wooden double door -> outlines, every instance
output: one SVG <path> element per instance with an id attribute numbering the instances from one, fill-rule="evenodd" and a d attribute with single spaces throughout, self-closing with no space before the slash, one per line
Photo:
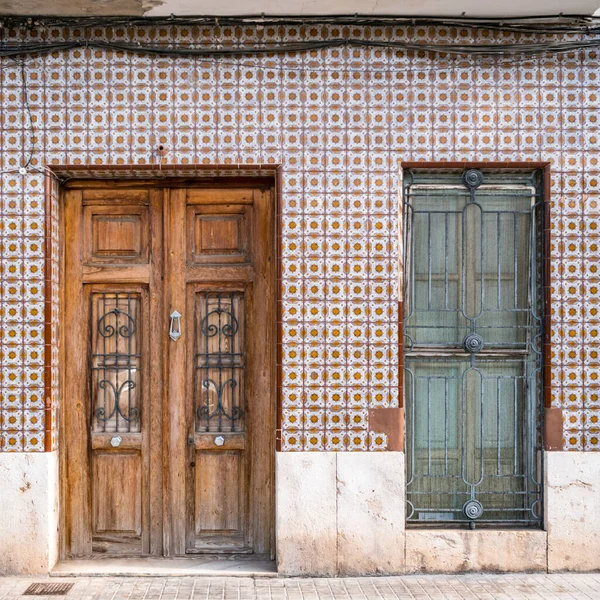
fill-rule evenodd
<path id="1" fill-rule="evenodd" d="M 63 276 L 62 426 L 63 556 L 68 557 L 107 555 L 272 554 L 275 367 L 275 316 L 274 193 L 271 185 L 240 181 L 189 188 L 173 183 L 170 187 L 152 182 L 76 182 L 67 185 L 62 196 Z"/>

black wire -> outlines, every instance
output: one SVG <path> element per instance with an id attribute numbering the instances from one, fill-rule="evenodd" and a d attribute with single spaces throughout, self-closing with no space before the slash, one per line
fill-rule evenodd
<path id="1" fill-rule="evenodd" d="M 461 59 L 459 55 L 452 55 L 442 64 L 420 64 L 414 67 L 410 67 L 405 64 L 389 65 L 382 67 L 369 63 L 362 67 L 353 67 L 347 66 L 344 72 L 349 73 L 367 73 L 388 74 L 401 72 L 405 74 L 414 73 L 426 74 L 456 68 L 474 68 L 507 67 L 519 65 L 537 64 L 542 55 L 538 54 L 527 57 L 513 55 L 502 58 L 495 56 L 485 57 L 477 55 Z M 265 65 L 262 61 L 256 62 L 244 61 L 244 56 L 220 57 L 209 57 L 191 57 L 196 59 L 196 64 L 213 68 L 218 65 L 253 70 L 303 73 L 307 70 L 326 73 L 339 72 L 339 68 L 334 66 L 329 68 L 317 66 L 313 64 L 308 67 L 293 62 L 289 63 L 276 62 L 276 64 L 270 63 Z M 40 56 L 33 54 L 23 60 L 23 64 L 35 63 Z M 0 61 L 0 72 L 4 69 L 14 67 L 11 65 L 4 65 Z M 10 59 L 18 65 L 17 61 L 14 57 Z M 374 58 L 375 62 L 379 62 L 379 58 Z"/>
<path id="2" fill-rule="evenodd" d="M 24 105 L 28 115 L 29 125 L 29 129 L 31 144 L 28 160 L 26 162 L 23 166 L 25 168 L 29 167 L 33 159 L 35 152 L 35 131 L 29 99 L 29 91 L 27 85 L 25 63 L 21 61 L 22 92 Z"/>
<path id="3" fill-rule="evenodd" d="M 31 144 L 28 160 L 21 167 L 43 172 L 31 165 L 35 152 L 35 131 L 26 78 L 25 61 L 18 61 L 17 56 L 40 55 L 56 51 L 67 51 L 84 47 L 168 56 L 182 56 L 216 58 L 227 56 L 238 57 L 246 55 L 255 55 L 291 53 L 345 46 L 381 48 L 391 50 L 407 50 L 415 52 L 431 52 L 440 54 L 505 56 L 534 55 L 572 51 L 600 47 L 600 36 L 596 39 L 541 42 L 522 44 L 419 44 L 407 42 L 376 41 L 351 38 L 339 38 L 288 43 L 274 42 L 259 42 L 255 45 L 219 47 L 201 47 L 170 43 L 160 44 L 137 44 L 96 40 L 74 40 L 66 42 L 34 43 L 29 42 L 13 43 L 0 42 L 0 57 L 7 57 L 21 67 L 23 102 L 28 115 Z M 241 23 L 237 18 L 226 19 L 205 18 L 161 19 L 160 22 L 175 24 L 204 22 L 211 25 L 229 23 Z M 84 19 L 88 26 L 116 26 L 116 19 L 92 19 Z M 124 25 L 158 23 L 159 19 L 141 19 L 124 18 L 118 21 Z M 43 19 L 48 27 L 50 23 L 79 23 L 82 19 L 69 19 L 57 20 Z M 319 23 L 341 24 L 339 16 L 330 19 L 318 18 Z M 299 24 L 295 17 L 277 20 L 278 24 L 285 22 Z M 591 22 L 590 17 L 572 16 L 563 19 L 579 19 L 587 23 Z M 447 20 L 442 21 L 433 19 L 421 23 L 447 24 Z M 355 25 L 359 24 L 359 17 L 346 17 Z M 301 25 L 309 25 L 310 18 L 301 17 Z M 599 33 L 600 30 L 588 28 L 585 33 Z M 376 22 L 365 17 L 360 23 Z M 251 68 L 261 68 L 261 65 L 245 65 Z M 490 23 L 488 19 L 479 19 L 480 23 Z M 27 23 L 32 27 L 33 21 L 28 18 Z M 384 17 L 378 17 L 377 22 L 383 22 Z M 410 18 L 411 23 L 416 24 L 417 19 Z M 389 17 L 396 23 L 398 18 Z M 279 18 L 273 16 L 271 23 Z M 261 23 L 266 23 L 266 19 L 261 18 Z M 522 20 L 531 20 L 525 16 Z M 247 18 L 242 22 L 249 23 Z"/>
<path id="4" fill-rule="evenodd" d="M 483 55 L 532 55 L 544 53 L 559 53 L 600 47 L 600 36 L 590 40 L 556 41 L 543 43 L 507 44 L 423 44 L 407 42 L 390 42 L 347 38 L 290 43 L 282 43 L 266 46 L 260 43 L 256 45 L 219 47 L 192 47 L 185 45 L 172 43 L 158 44 L 139 44 L 115 42 L 106 42 L 98 40 L 79 40 L 68 42 L 32 43 L 3 44 L 0 48 L 0 57 L 13 57 L 34 54 L 45 54 L 55 51 L 65 51 L 87 47 L 99 49 L 124 51 L 139 54 L 153 54 L 167 56 L 198 56 L 202 57 L 235 56 L 302 52 L 342 46 L 359 47 L 369 47 L 429 52 L 440 54 Z"/>
<path id="5" fill-rule="evenodd" d="M 23 60 L 20 62 L 13 58 L 12 59 L 17 66 L 20 66 L 21 72 L 22 90 L 23 104 L 28 116 L 29 127 L 28 127 L 31 144 L 29 152 L 29 156 L 27 160 L 23 159 L 23 163 L 18 169 L 0 170 L 0 175 L 17 171 L 24 168 L 30 168 L 35 152 L 35 130 L 33 122 L 33 117 L 30 105 L 29 96 L 29 91 L 27 85 L 26 72 L 25 68 L 26 64 Z M 25 157 L 25 144 L 23 144 L 23 154 Z M 40 172 L 40 170 L 34 167 L 31 167 L 33 169 Z"/>

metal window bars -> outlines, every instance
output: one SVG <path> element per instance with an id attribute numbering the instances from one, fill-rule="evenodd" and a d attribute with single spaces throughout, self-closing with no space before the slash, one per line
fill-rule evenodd
<path id="1" fill-rule="evenodd" d="M 544 207 L 540 174 L 536 171 L 518 172 L 471 169 L 464 171 L 409 171 L 404 173 L 404 343 L 407 470 L 407 523 L 462 525 L 488 524 L 539 525 L 542 517 L 541 474 L 541 412 L 543 337 L 542 223 Z"/>
<path id="2" fill-rule="evenodd" d="M 92 347 L 94 351 L 91 356 L 92 426 L 93 432 L 115 432 L 134 433 L 140 431 L 140 389 L 141 369 L 140 336 L 138 317 L 140 301 L 138 294 L 126 293 L 97 293 L 92 296 L 93 309 L 92 314 Z"/>
<path id="3" fill-rule="evenodd" d="M 195 396 L 196 432 L 229 432 L 242 431 L 244 427 L 244 372 L 245 368 L 243 296 L 241 292 L 201 292 L 197 294 L 196 305 L 195 334 L 196 343 L 195 364 Z"/>

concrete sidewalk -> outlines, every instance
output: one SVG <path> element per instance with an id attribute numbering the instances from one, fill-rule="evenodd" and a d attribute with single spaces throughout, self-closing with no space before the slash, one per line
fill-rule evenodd
<path id="1" fill-rule="evenodd" d="M 264 578 L 176 577 L 161 578 L 149 577 L 88 577 L 68 578 L 28 577 L 0 578 L 0 600 L 20 599 L 27 587 L 36 582 L 59 583 L 74 582 L 74 587 L 64 596 L 43 596 L 48 599 L 87 600 L 411 600 L 542 600 L 600 600 L 600 573 L 590 574 L 525 574 L 493 575 L 489 574 L 408 576 L 396 577 L 321 579 Z M 24 600 L 31 600 L 33 596 L 25 596 Z"/>

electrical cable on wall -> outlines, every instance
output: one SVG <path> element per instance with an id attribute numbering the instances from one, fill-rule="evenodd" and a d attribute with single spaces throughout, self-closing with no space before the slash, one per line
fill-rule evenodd
<path id="1" fill-rule="evenodd" d="M 45 176 L 49 175 L 55 179 L 60 180 L 50 169 L 44 166 L 40 168 L 32 164 L 36 151 L 36 135 L 31 108 L 25 67 L 26 63 L 12 59 L 16 66 L 20 66 L 22 87 L 21 88 L 23 104 L 28 118 L 28 130 L 30 141 L 29 151 L 26 159 L 25 143 L 23 146 L 23 155 L 22 164 L 18 167 L 7 169 L 0 169 L 0 176 L 8 174 L 13 174 L 18 173 L 24 177 L 30 170 L 41 174 Z"/>
<path id="2" fill-rule="evenodd" d="M 193 47 L 180 44 L 138 44 L 115 42 L 106 42 L 98 40 L 76 40 L 68 42 L 33 43 L 11 43 L 0 45 L 0 57 L 14 57 L 35 54 L 45 54 L 57 51 L 67 51 L 82 48 L 90 48 L 131 52 L 137 54 L 153 54 L 165 56 L 194 57 L 260 55 L 310 51 L 345 46 L 359 48 L 382 48 L 400 51 L 422 51 L 440 54 L 481 55 L 532 55 L 550 53 L 559 53 L 600 47 L 600 33 L 592 39 L 558 42 L 554 41 L 519 44 L 424 44 L 406 42 L 376 41 L 351 38 L 338 38 L 330 40 L 312 41 L 296 43 L 275 43 L 266 45 L 263 41 L 256 45 L 222 47 Z"/>
<path id="3" fill-rule="evenodd" d="M 23 175 L 27 173 L 27 170 L 31 165 L 35 152 L 35 133 L 27 86 L 25 63 L 14 60 L 15 63 L 19 66 L 21 71 L 22 95 L 22 103 L 28 116 L 30 144 L 29 156 L 25 160 L 25 144 L 23 144 L 23 161 L 21 167 L 5 170 L 0 170 L 0 175 L 5 174 L 15 173 L 17 172 Z"/>
<path id="4" fill-rule="evenodd" d="M 583 15 L 554 15 L 542 17 L 507 17 L 503 19 L 468 17 L 455 18 L 441 17 L 374 16 L 353 15 L 285 17 L 277 16 L 216 17 L 212 16 L 184 17 L 70 17 L 66 18 L 48 17 L 7 17 L 0 24 L 0 28 L 32 31 L 42 38 L 41 31 L 53 28 L 68 28 L 71 39 L 53 42 L 40 41 L 0 43 L 0 56 L 10 57 L 70 50 L 84 47 L 168 56 L 218 57 L 236 55 L 276 54 L 316 50 L 345 46 L 360 48 L 385 48 L 398 51 L 424 51 L 438 54 L 485 55 L 502 55 L 556 53 L 600 47 L 600 19 Z M 140 27 L 189 27 L 207 26 L 217 31 L 230 27 L 254 27 L 258 31 L 270 28 L 285 27 L 298 27 L 296 34 L 306 37 L 302 41 L 288 42 L 260 40 L 250 44 L 224 46 L 213 38 L 208 45 L 180 44 L 169 42 L 154 44 L 119 41 L 106 41 L 94 35 L 93 28 L 109 28 L 113 30 Z M 348 29 L 352 27 L 404 27 L 415 28 L 428 26 L 541 35 L 532 43 L 458 43 L 422 44 L 405 41 L 381 41 L 352 37 Z M 338 27 L 343 30 L 330 39 L 320 37 L 323 32 L 311 32 L 306 29 L 319 26 Z M 580 36 L 576 39 L 555 40 L 557 34 Z"/>
<path id="5" fill-rule="evenodd" d="M 23 161 L 19 167 L 1 171 L 0 174 L 20 172 L 23 176 L 29 170 L 44 173 L 50 172 L 44 166 L 41 170 L 32 164 L 35 153 L 35 132 L 28 94 L 25 67 L 27 60 L 35 61 L 40 56 L 53 52 L 66 52 L 83 48 L 170 57 L 189 57 L 211 67 L 220 64 L 260 70 L 267 68 L 259 62 L 251 63 L 243 60 L 244 56 L 266 57 L 339 48 L 375 48 L 385 53 L 406 51 L 414 57 L 417 52 L 428 52 L 450 56 L 459 61 L 461 55 L 478 67 L 477 59 L 488 57 L 496 67 L 515 65 L 551 54 L 578 51 L 600 47 L 600 32 L 599 21 L 589 16 L 554 16 L 555 22 L 547 19 L 513 18 L 502 21 L 486 19 L 453 19 L 378 17 L 270 17 L 228 18 L 218 17 L 126 18 L 5 18 L 0 27 L 5 41 L 0 41 L 0 58 L 10 59 L 10 64 L 0 64 L 0 72 L 14 64 L 21 67 L 23 102 L 28 118 L 31 144 L 27 157 L 23 148 Z M 253 44 L 224 46 L 217 36 L 212 37 L 210 45 L 203 46 L 173 43 L 151 44 L 111 41 L 106 41 L 93 31 L 93 27 L 161 26 L 210 26 L 217 32 L 224 28 L 243 24 L 255 26 L 259 31 L 269 26 L 301 26 L 306 34 L 306 28 L 312 25 L 335 25 L 341 27 L 375 25 L 414 27 L 429 25 L 486 29 L 498 29 L 528 33 L 535 31 L 538 35 L 533 43 L 459 44 L 423 44 L 400 41 L 386 41 L 344 37 L 329 39 L 316 39 L 297 42 L 259 41 Z M 67 34 L 75 38 L 67 41 L 45 42 L 6 42 L 6 33 L 13 40 L 19 37 L 18 30 L 9 31 L 7 27 L 17 27 L 32 33 L 40 39 L 46 38 L 44 28 L 69 27 Z M 390 65 L 386 69 L 371 65 L 367 68 L 347 68 L 344 72 L 363 73 L 427 72 L 448 69 L 448 65 L 411 67 Z M 278 64 L 267 69 L 283 72 L 304 70 L 294 65 Z M 556 33 L 578 33 L 580 38 L 557 42 Z M 333 72 L 340 69 L 313 67 L 313 71 Z M 550 34 L 552 39 L 544 41 L 541 34 Z"/>

